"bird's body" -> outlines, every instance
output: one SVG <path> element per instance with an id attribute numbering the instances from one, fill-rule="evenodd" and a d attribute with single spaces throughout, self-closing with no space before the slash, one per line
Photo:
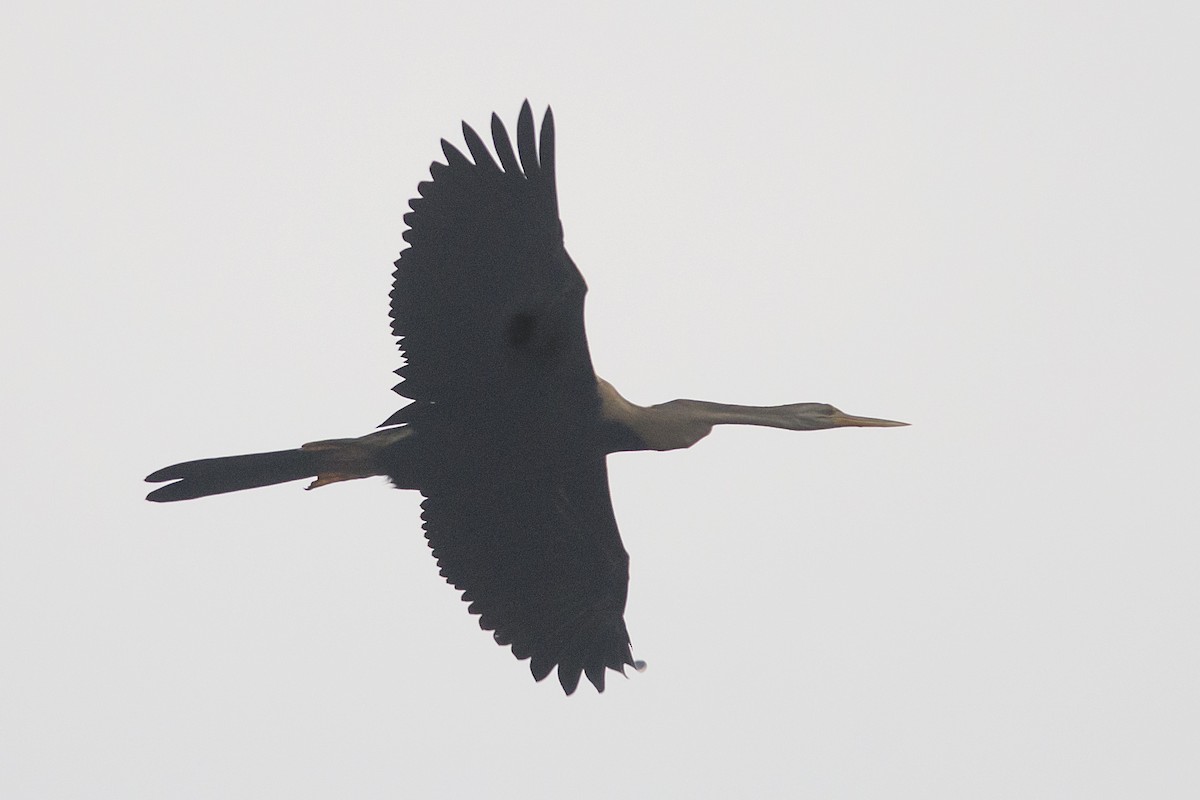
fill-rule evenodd
<path id="1" fill-rule="evenodd" d="M 718 424 L 754 424 L 798 430 L 904 424 L 846 415 L 823 403 L 753 408 L 682 399 L 647 408 L 630 403 L 593 371 L 582 317 L 586 284 L 564 248 L 554 178 L 554 128 L 548 110 L 537 142 L 528 102 L 519 115 L 516 152 L 497 116 L 492 117 L 492 131 L 498 165 L 473 129 L 462 126 L 472 161 L 443 140 L 446 164 L 435 163 L 405 218 L 407 247 L 397 261 L 392 299 L 393 329 L 407 358 L 396 391 L 412 401 L 365 437 L 312 442 L 294 450 L 184 462 L 152 473 L 147 481 L 175 481 L 149 494 L 152 501 L 179 500 L 312 477 L 314 486 L 372 475 L 387 475 L 397 487 L 422 491 L 425 534 L 446 580 L 459 589 L 484 628 L 522 659 L 529 657 L 534 678 L 541 680 L 557 666 L 559 681 L 569 695 L 583 673 L 602 692 L 605 670 L 634 665 L 623 618 L 630 561 L 622 544 L 609 497 L 606 456 L 616 451 L 677 449 L 691 446 Z"/>

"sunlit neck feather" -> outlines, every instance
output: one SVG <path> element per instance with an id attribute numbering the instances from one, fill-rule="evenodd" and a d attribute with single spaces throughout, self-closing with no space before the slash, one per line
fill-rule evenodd
<path id="1" fill-rule="evenodd" d="M 602 417 L 607 422 L 633 435 L 618 438 L 620 444 L 609 450 L 670 450 L 690 447 L 710 433 L 713 425 L 730 424 L 761 426 L 790 430 L 819 430 L 843 427 L 897 427 L 907 423 L 882 419 L 849 415 L 826 403 L 798 403 L 775 406 L 746 406 L 685 399 L 674 400 L 648 407 L 638 406 L 623 398 L 612 385 L 597 377 Z"/>
<path id="2" fill-rule="evenodd" d="M 641 443 L 641 447 L 622 448 L 665 451 L 690 447 L 711 432 L 713 422 L 691 412 L 688 405 L 695 401 L 678 400 L 649 407 L 639 406 L 622 397 L 613 386 L 597 376 L 598 389 L 601 400 L 601 414 L 606 421 L 620 425 L 632 432 Z"/>

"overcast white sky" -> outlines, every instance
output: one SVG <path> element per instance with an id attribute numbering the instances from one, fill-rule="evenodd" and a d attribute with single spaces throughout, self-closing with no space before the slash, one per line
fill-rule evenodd
<path id="1" fill-rule="evenodd" d="M 1196 797 L 1200 787 L 1200 512 L 1197 507 L 1197 359 L 1200 13 L 1194 3 L 1005 3 L 651 3 L 231 3 L 53 3 L 10 10 L 1 34 L 2 170 L 3 525 L 0 535 L 0 795 L 6 798 L 647 797 L 1011 798 Z M 386 300 L 408 198 L 462 118 L 482 128 L 494 109 L 511 125 L 524 98 L 557 114 L 560 201 L 569 249 L 590 283 L 588 324 L 595 365 L 635 403 L 689 397 L 748 403 L 829 401 L 852 413 L 910 420 L 912 428 L 805 433 L 723 428 L 691 451 L 610 458 L 614 504 L 633 563 L 627 624 L 648 672 L 567 698 L 491 642 L 440 578 L 419 531 L 418 497 L 370 480 L 304 493 L 297 484 L 165 507 L 143 502 L 142 475 L 171 462 L 365 433 L 397 408 Z"/>

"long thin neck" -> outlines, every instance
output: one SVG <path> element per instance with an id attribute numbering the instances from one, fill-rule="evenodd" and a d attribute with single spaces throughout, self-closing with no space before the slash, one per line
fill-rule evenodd
<path id="1" fill-rule="evenodd" d="M 709 434 L 715 425 L 726 424 L 752 425 L 797 430 L 795 411 L 786 406 L 747 406 L 686 399 L 679 399 L 648 407 L 638 407 L 633 427 L 650 449 L 663 450 L 688 448 Z"/>
<path id="2" fill-rule="evenodd" d="M 719 424 L 745 424 L 792 429 L 794 420 L 785 413 L 786 407 L 778 406 L 764 407 L 733 405 L 703 401 L 682 399 L 647 407 L 636 405 L 625 399 L 608 382 L 598 379 L 603 415 L 606 419 L 627 429 L 634 434 L 630 441 L 622 443 L 618 449 L 672 450 L 690 447 L 710 433 L 713 426 Z"/>
<path id="3" fill-rule="evenodd" d="M 790 430 L 818 430 L 842 427 L 898 427 L 908 423 L 882 419 L 849 415 L 826 403 L 800 403 L 772 406 L 747 406 L 683 399 L 647 407 L 637 406 L 624 399 L 610 384 L 597 377 L 598 391 L 602 404 L 601 415 L 611 430 L 618 433 L 608 441 L 609 452 L 624 450 L 669 450 L 689 447 L 710 433 L 713 425 L 724 424 L 754 425 Z"/>
<path id="4" fill-rule="evenodd" d="M 681 399 L 651 407 L 647 410 L 682 415 L 707 425 L 730 424 L 752 425 L 788 429 L 796 429 L 794 409 L 788 406 L 751 406 L 719 403 L 699 400 Z"/>

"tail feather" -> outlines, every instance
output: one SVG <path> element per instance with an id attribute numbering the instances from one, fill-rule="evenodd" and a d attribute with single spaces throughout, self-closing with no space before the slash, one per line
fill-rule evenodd
<path id="1" fill-rule="evenodd" d="M 319 450 L 296 449 L 279 451 L 203 459 L 176 464 L 159 470 L 147 476 L 146 482 L 176 481 L 153 490 L 145 499 L 156 502 L 171 502 L 277 484 L 317 476 L 328 468 L 330 452 Z"/>
<path id="2" fill-rule="evenodd" d="M 407 425 L 379 430 L 358 438 L 330 439 L 306 443 L 297 449 L 204 459 L 180 463 L 156 471 L 145 479 L 150 483 L 174 481 L 151 492 L 146 499 L 156 502 L 169 502 L 249 489 L 307 478 L 317 478 L 308 488 L 314 488 L 336 482 L 387 474 L 397 487 L 416 488 L 408 446 L 412 431 Z"/>

